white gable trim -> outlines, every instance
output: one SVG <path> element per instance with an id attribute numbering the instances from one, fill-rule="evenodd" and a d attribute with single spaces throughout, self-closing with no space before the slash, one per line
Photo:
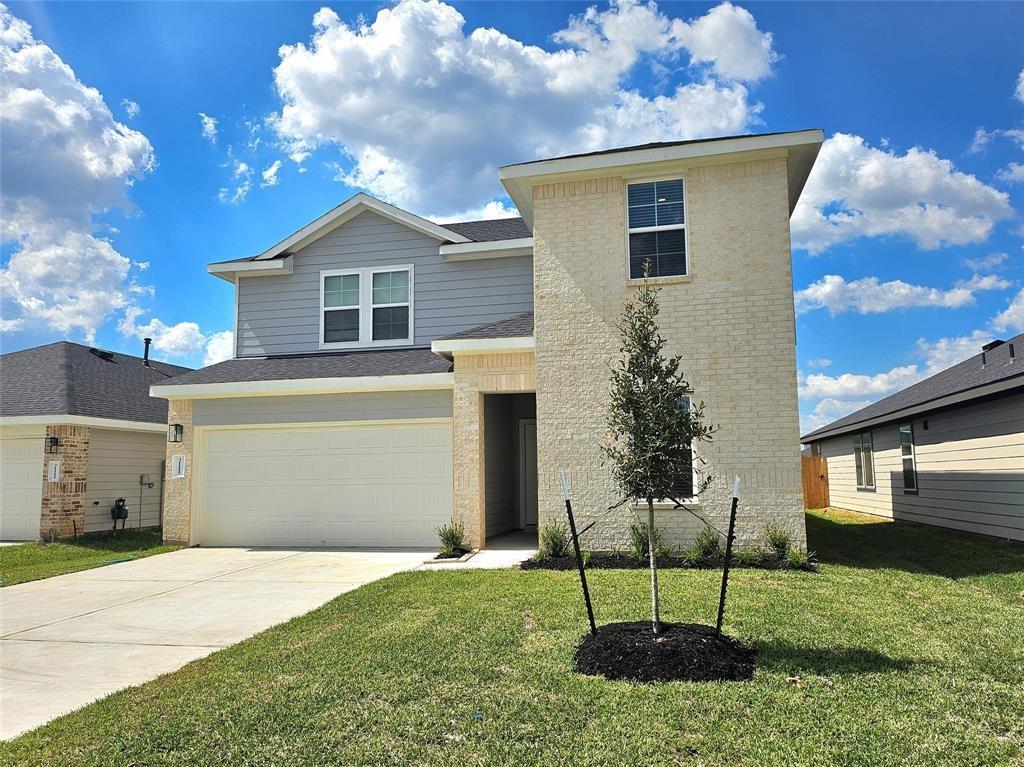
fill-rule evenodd
<path id="1" fill-rule="evenodd" d="M 364 193 L 359 193 L 256 257 L 254 261 L 262 261 L 275 258 L 283 253 L 290 253 L 307 245 L 365 211 L 372 211 L 384 217 L 441 241 L 465 243 L 471 240 L 421 217 L 403 210 Z"/>
<path id="2" fill-rule="evenodd" d="M 449 244 L 441 244 L 440 253 L 446 262 L 528 255 L 533 255 L 533 237 L 506 240 Z"/>

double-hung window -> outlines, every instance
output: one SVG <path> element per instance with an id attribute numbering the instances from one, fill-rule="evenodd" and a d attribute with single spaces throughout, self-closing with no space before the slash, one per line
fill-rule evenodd
<path id="1" fill-rule="evenodd" d="M 870 431 L 854 435 L 853 440 L 856 475 L 856 482 L 858 490 L 875 490 L 872 436 Z"/>
<path id="2" fill-rule="evenodd" d="M 899 432 L 902 466 L 904 494 L 916 494 L 918 490 L 917 480 L 915 448 L 914 443 L 913 428 L 911 423 L 899 424 Z"/>
<path id="3" fill-rule="evenodd" d="M 677 179 L 631 184 L 627 185 L 628 222 L 629 278 L 634 279 L 644 278 L 644 263 L 650 262 L 650 277 L 684 276 L 688 274 L 686 242 L 686 229 L 683 180 Z"/>
<path id="4" fill-rule="evenodd" d="M 411 344 L 413 340 L 412 305 L 412 266 L 327 271 L 321 272 L 321 348 L 405 345 Z"/>

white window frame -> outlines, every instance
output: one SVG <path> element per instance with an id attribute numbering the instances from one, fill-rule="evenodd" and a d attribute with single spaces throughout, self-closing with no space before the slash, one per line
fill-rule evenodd
<path id="1" fill-rule="evenodd" d="M 858 432 L 853 435 L 854 443 L 854 461 L 856 489 L 859 491 L 872 492 L 876 490 L 876 480 L 874 456 L 873 437 L 873 432 L 869 430 L 864 432 Z M 864 467 L 863 439 L 866 434 L 870 443 L 871 479 L 871 484 L 861 484 L 862 477 L 864 473 L 863 469 L 858 476 L 856 467 L 857 459 L 857 452 L 860 451 L 861 466 Z"/>
<path id="2" fill-rule="evenodd" d="M 319 316 L 319 349 L 365 348 L 409 346 L 414 343 L 415 336 L 414 321 L 414 266 L 410 264 L 394 265 L 319 271 L 319 280 L 320 307 Z M 409 330 L 408 337 L 404 339 L 373 340 L 372 335 L 373 308 L 405 306 L 405 302 L 379 305 L 375 307 L 372 301 L 373 276 L 378 273 L 397 272 L 408 272 L 408 284 Z M 348 275 L 359 275 L 359 341 L 327 342 L 325 338 L 325 311 L 338 310 L 341 307 L 326 307 L 324 283 L 327 277 Z"/>
<path id="3" fill-rule="evenodd" d="M 682 274 L 651 277 L 651 281 L 687 279 L 691 277 L 690 259 L 688 195 L 685 180 L 682 175 L 670 175 L 650 178 L 629 178 L 625 180 L 625 193 L 624 197 L 625 213 L 625 253 L 627 281 L 633 283 L 642 282 L 643 277 L 632 277 L 631 273 L 630 234 L 662 231 L 683 230 L 684 234 L 684 270 Z M 664 182 L 665 181 L 678 181 L 682 184 L 683 202 L 683 224 L 629 228 L 629 186 L 650 183 Z"/>
<path id="4" fill-rule="evenodd" d="M 684 507 L 694 507 L 700 504 L 698 489 L 697 464 L 697 456 L 695 446 L 691 442 L 691 468 L 692 474 L 691 483 L 694 493 L 691 497 L 675 499 L 653 499 L 654 505 L 656 509 L 671 509 L 676 508 L 676 500 Z M 634 503 L 634 508 L 641 509 L 647 509 L 647 504 L 646 499 L 636 499 Z M 692 408 L 692 397 L 689 395 L 684 395 L 688 408 Z"/>
<path id="5" fill-rule="evenodd" d="M 902 422 L 897 424 L 897 432 L 899 443 L 901 466 L 901 473 L 903 480 L 903 493 L 906 495 L 917 495 L 919 490 L 919 484 L 918 473 L 916 463 L 916 449 L 914 429 L 912 421 Z M 910 436 L 910 452 L 909 456 L 904 456 L 902 452 L 902 431 L 903 427 L 908 427 Z M 907 488 L 904 464 L 909 459 L 910 461 L 914 484 L 913 488 Z"/>

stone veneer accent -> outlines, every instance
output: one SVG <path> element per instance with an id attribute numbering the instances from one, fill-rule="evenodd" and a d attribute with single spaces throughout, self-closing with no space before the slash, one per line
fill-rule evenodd
<path id="1" fill-rule="evenodd" d="M 179 423 L 183 425 L 183 437 L 180 443 L 166 442 L 166 459 L 164 489 L 163 528 L 163 538 L 166 543 L 189 544 L 191 540 L 193 455 L 192 400 L 168 400 L 168 424 Z M 172 456 L 183 453 L 187 456 L 185 477 L 172 480 Z"/>
<path id="2" fill-rule="evenodd" d="M 59 438 L 58 453 L 44 453 L 42 471 L 43 488 L 40 521 L 40 537 L 48 537 L 52 528 L 56 529 L 58 537 L 64 538 L 85 533 L 85 511 L 89 456 L 89 427 L 66 425 L 51 425 L 46 427 L 46 436 Z M 60 461 L 60 481 L 48 482 L 48 463 L 56 459 Z"/>
<path id="3" fill-rule="evenodd" d="M 477 548 L 484 547 L 486 537 L 485 520 L 484 395 L 490 393 L 528 393 L 537 390 L 534 357 L 532 351 L 494 354 L 455 354 L 453 403 L 454 517 L 465 525 L 467 545 Z"/>
<path id="4" fill-rule="evenodd" d="M 685 179 L 690 277 L 667 279 L 661 292 L 661 329 L 671 353 L 683 354 L 682 367 L 711 421 L 721 427 L 712 444 L 698 448 L 717 480 L 702 497 L 698 512 L 723 531 L 727 522 L 733 474 L 741 475 L 742 497 L 738 525 L 738 544 L 759 543 L 765 522 L 783 524 L 805 546 L 800 469 L 795 344 L 786 159 L 778 158 L 692 168 L 672 174 Z M 574 509 L 584 525 L 618 498 L 600 449 L 606 423 L 609 366 L 618 356 L 617 322 L 624 303 L 636 293 L 627 273 L 625 181 L 620 177 L 543 184 L 534 187 L 535 336 L 536 340 L 539 514 L 540 525 L 565 519 L 557 472 L 566 469 L 573 482 Z M 633 514 L 626 510 L 606 516 L 584 539 L 584 547 L 597 550 L 625 545 Z M 687 545 L 703 525 L 684 510 L 663 509 L 655 513 L 669 545 Z"/>

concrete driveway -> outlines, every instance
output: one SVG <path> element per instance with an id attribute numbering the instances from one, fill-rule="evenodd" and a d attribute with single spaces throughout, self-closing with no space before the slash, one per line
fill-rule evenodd
<path id="1" fill-rule="evenodd" d="M 8 739 L 124 687 L 140 684 L 317 607 L 338 595 L 375 580 L 419 565 L 434 552 L 401 550 L 385 551 L 357 550 L 192 548 L 129 562 L 0 589 L 0 738 Z"/>

